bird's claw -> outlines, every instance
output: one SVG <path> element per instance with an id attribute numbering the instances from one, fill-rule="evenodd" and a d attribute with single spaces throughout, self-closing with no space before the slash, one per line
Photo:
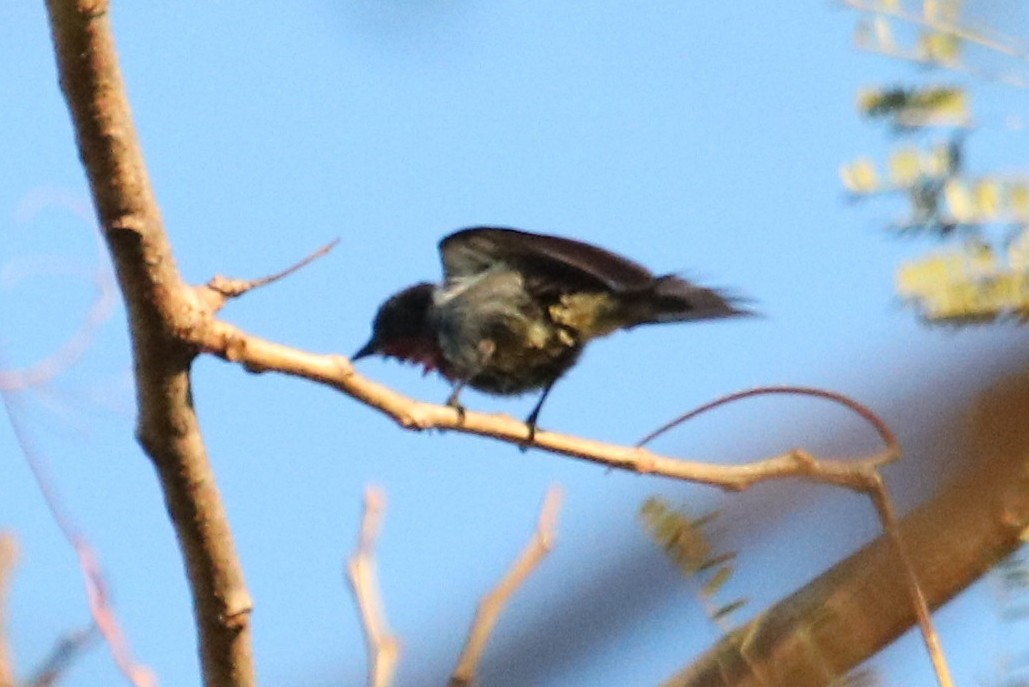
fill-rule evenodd
<path id="1" fill-rule="evenodd" d="M 536 419 L 533 415 L 526 419 L 527 436 L 523 441 L 519 442 L 519 448 L 524 454 L 535 442 L 537 428 Z"/>
<path id="2" fill-rule="evenodd" d="M 446 405 L 454 409 L 457 413 L 458 424 L 464 424 L 466 413 L 465 407 L 459 402 L 458 398 L 460 389 L 458 389 L 447 398 Z"/>
<path id="3" fill-rule="evenodd" d="M 458 424 L 463 424 L 465 420 L 466 414 L 466 410 L 464 406 L 455 400 L 454 401 L 448 400 L 446 404 L 447 406 L 452 408 L 456 411 Z"/>

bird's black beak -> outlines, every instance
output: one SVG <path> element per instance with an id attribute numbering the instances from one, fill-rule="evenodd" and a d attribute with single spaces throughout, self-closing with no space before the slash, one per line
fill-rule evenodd
<path id="1" fill-rule="evenodd" d="M 351 356 L 351 360 L 354 361 L 370 356 L 377 353 L 377 343 L 373 337 L 353 355 Z"/>

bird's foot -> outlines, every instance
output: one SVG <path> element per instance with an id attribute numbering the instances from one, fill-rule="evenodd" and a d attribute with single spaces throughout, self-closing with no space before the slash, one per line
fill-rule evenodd
<path id="1" fill-rule="evenodd" d="M 527 432 L 527 437 L 518 444 L 521 452 L 525 453 L 535 442 L 537 427 L 537 423 L 536 419 L 539 412 L 533 412 L 525 421 Z"/>
<path id="2" fill-rule="evenodd" d="M 460 388 L 456 388 L 451 394 L 446 401 L 446 405 L 452 408 L 456 411 L 458 424 L 463 424 L 465 420 L 466 412 L 465 408 L 459 401 Z"/>

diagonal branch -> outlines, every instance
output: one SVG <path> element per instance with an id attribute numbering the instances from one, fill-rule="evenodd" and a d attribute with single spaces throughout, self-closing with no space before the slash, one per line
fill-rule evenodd
<path id="1" fill-rule="evenodd" d="M 224 321 L 211 319 L 203 325 L 191 329 L 196 346 L 203 351 L 242 365 L 251 372 L 273 371 L 310 380 L 333 388 L 387 415 L 404 428 L 412 430 L 443 429 L 489 437 L 522 446 L 526 437 L 526 424 L 507 415 L 479 413 L 467 410 L 459 414 L 453 407 L 416 401 L 358 374 L 347 358 L 337 355 L 321 355 L 282 345 L 250 334 Z M 657 454 L 642 448 L 618 445 L 537 429 L 532 447 L 596 463 L 605 467 L 706 484 L 729 490 L 742 490 L 757 483 L 776 479 L 797 478 L 864 492 L 878 483 L 878 468 L 896 458 L 893 449 L 861 459 L 818 459 L 800 449 L 745 465 L 723 465 L 684 460 Z"/>
<path id="2" fill-rule="evenodd" d="M 74 659 L 81 654 L 98 635 L 98 627 L 94 624 L 85 627 L 70 633 L 60 639 L 37 670 L 34 676 L 27 681 L 26 687 L 54 687 L 62 677 L 66 674 Z"/>
<path id="3" fill-rule="evenodd" d="M 205 684 L 212 687 L 242 687 L 254 684 L 249 622 L 251 603 L 191 400 L 190 366 L 195 353 L 184 334 L 195 323 L 203 305 L 179 275 L 149 181 L 118 66 L 107 0 L 46 0 L 60 81 L 71 114 L 81 159 L 85 166 L 101 230 L 112 258 L 129 315 L 139 412 L 137 436 L 155 465 L 185 560 L 191 590 Z"/>
<path id="4" fill-rule="evenodd" d="M 900 566 L 892 533 L 887 532 L 726 637 L 690 665 L 663 683 L 663 687 L 767 687 L 774 684 L 795 687 L 824 687 L 876 653 L 917 621 L 917 613 L 911 602 L 910 578 Z M 937 496 L 904 518 L 895 529 L 902 539 L 905 555 L 918 575 L 927 606 L 937 608 L 983 575 L 984 571 L 1021 545 L 1020 536 L 1029 525 L 1029 467 L 1023 445 L 1014 445 L 1004 436 L 1006 455 L 979 454 L 980 466 L 946 485 Z M 1008 415 L 1003 421 L 1014 422 L 1019 418 Z"/>
<path id="5" fill-rule="evenodd" d="M 449 687 L 465 687 L 474 684 L 476 671 L 487 642 L 503 609 L 512 595 L 524 582 L 551 550 L 554 542 L 557 519 L 562 499 L 561 489 L 553 485 L 545 496 L 536 528 L 531 539 L 510 569 L 496 586 L 482 598 L 457 665 L 449 681 Z"/>
<path id="6" fill-rule="evenodd" d="M 0 402 L 9 419 L 16 440 L 48 509 L 63 537 L 75 552 L 84 580 L 90 611 L 95 625 L 104 639 L 119 670 L 134 687 L 157 687 L 156 678 L 149 669 L 135 660 L 109 600 L 106 583 L 97 557 L 85 536 L 81 534 L 66 510 L 57 490 L 49 477 L 42 454 L 35 448 L 27 430 L 23 427 L 15 410 L 16 398 L 10 393 L 0 391 Z"/>
<path id="7" fill-rule="evenodd" d="M 884 480 L 879 482 L 878 487 L 871 492 L 871 497 L 878 513 L 886 536 L 900 561 L 908 592 L 923 639 L 939 683 L 943 687 L 952 687 L 953 681 L 937 634 L 932 621 L 930 609 L 900 529 L 894 507 Z"/>

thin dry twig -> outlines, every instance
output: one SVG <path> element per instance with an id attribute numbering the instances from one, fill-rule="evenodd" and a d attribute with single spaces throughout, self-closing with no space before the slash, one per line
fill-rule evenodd
<path id="1" fill-rule="evenodd" d="M 635 446 L 641 447 L 673 428 L 701 414 L 729 403 L 761 395 L 800 395 L 826 399 L 850 409 L 871 425 L 879 435 L 885 445 L 885 453 L 890 455 L 895 459 L 900 457 L 899 443 L 889 426 L 870 409 L 862 404 L 839 393 L 820 388 L 791 385 L 778 385 L 757 387 L 740 391 L 721 397 L 687 412 L 668 422 L 639 440 Z"/>
<path id="2" fill-rule="evenodd" d="M 229 300 L 240 296 L 251 290 L 273 283 L 291 275 L 327 254 L 339 243 L 341 239 L 337 238 L 313 252 L 296 263 L 274 274 L 260 278 L 248 280 L 237 279 L 215 276 L 202 288 L 207 292 L 207 297 L 212 299 L 210 306 L 215 313 Z"/>
<path id="3" fill-rule="evenodd" d="M 347 576 L 360 612 L 368 652 L 369 674 L 368 687 L 390 687 L 400 652 L 398 638 L 389 630 L 378 582 L 374 550 L 386 501 L 384 492 L 378 488 L 368 487 L 365 493 L 364 513 L 357 546 L 347 564 Z"/>
<path id="4" fill-rule="evenodd" d="M 103 244 L 94 226 L 99 257 L 98 267 L 89 274 L 97 286 L 97 294 L 79 328 L 53 354 L 26 368 L 0 371 L 0 394 L 19 445 L 55 522 L 66 539 L 76 552 L 84 578 L 91 611 L 95 624 L 87 630 L 76 632 L 63 639 L 30 685 L 46 685 L 53 684 L 80 647 L 99 629 L 105 639 L 120 670 L 136 685 L 140 687 L 157 684 L 146 668 L 135 663 L 107 598 L 104 580 L 96 557 L 85 538 L 79 533 L 66 512 L 51 480 L 42 457 L 34 448 L 14 409 L 14 393 L 40 387 L 74 364 L 88 348 L 97 329 L 111 314 L 116 299 L 113 275 L 103 267 Z M 56 202 L 89 223 L 88 211 L 68 198 L 57 197 Z M 13 683 L 13 676 L 6 674 L 3 667 L 11 664 L 0 645 L 0 686 Z M 29 216 L 47 204 L 36 197 L 30 212 L 21 214 Z M 55 202 L 50 196 L 41 200 Z"/>
<path id="5" fill-rule="evenodd" d="M 98 329 L 112 314 L 116 301 L 116 291 L 113 276 L 102 257 L 104 249 L 100 235 L 84 210 L 68 198 L 58 197 L 51 200 L 70 211 L 88 224 L 96 237 L 98 257 L 97 268 L 82 276 L 81 270 L 61 270 L 75 275 L 88 277 L 96 286 L 96 294 L 77 330 L 61 344 L 57 351 L 39 361 L 21 369 L 11 370 L 0 370 L 0 391 L 19 391 L 39 386 L 52 379 L 79 360 L 89 347 Z M 34 203 L 33 212 L 45 206 L 41 203 Z"/>
<path id="6" fill-rule="evenodd" d="M 15 687 L 13 661 L 7 644 L 6 611 L 6 605 L 7 591 L 12 571 L 17 559 L 17 546 L 13 535 L 7 532 L 0 532 L 0 687 Z"/>
<path id="7" fill-rule="evenodd" d="M 99 636 L 98 629 L 94 623 L 88 626 L 73 632 L 60 639 L 32 678 L 26 683 L 26 687 L 53 687 L 67 670 L 74 659 L 92 643 L 95 638 Z"/>
<path id="8" fill-rule="evenodd" d="M 1029 51 L 1015 45 L 1015 38 L 1000 33 L 990 37 L 985 31 L 967 28 L 958 23 L 906 10 L 898 3 L 874 2 L 865 2 L 861 0 L 843 0 L 844 6 L 864 13 L 892 17 L 908 23 L 940 33 L 951 35 L 959 39 L 1019 60 L 1029 60 Z"/>
<path id="9" fill-rule="evenodd" d="M 104 638 L 119 670 L 134 687 L 156 687 L 158 683 L 155 675 L 148 667 L 136 661 L 111 605 L 105 581 L 96 556 L 86 540 L 80 537 L 73 542 L 84 575 L 91 614 L 100 633 Z"/>
<path id="10" fill-rule="evenodd" d="M 136 660 L 118 622 L 106 590 L 106 583 L 97 557 L 85 536 L 81 534 L 68 513 L 64 510 L 63 501 L 52 481 L 41 453 L 37 451 L 14 409 L 14 400 L 9 392 L 0 392 L 0 396 L 18 444 L 49 510 L 62 535 L 75 552 L 83 575 L 90 610 L 93 620 L 107 644 L 119 671 L 136 687 L 156 687 L 157 679 L 148 668 Z"/>
<path id="11" fill-rule="evenodd" d="M 873 502 L 888 537 L 901 562 L 910 597 L 922 635 L 939 683 L 943 687 L 951 687 L 953 683 L 931 616 L 930 610 L 910 557 L 907 553 L 888 491 L 879 471 L 881 465 L 900 457 L 900 447 L 895 435 L 885 422 L 867 407 L 838 393 L 822 389 L 796 386 L 770 386 L 746 390 L 722 397 L 688 412 L 663 425 L 639 441 L 637 446 L 642 446 L 671 429 L 703 413 L 728 403 L 760 395 L 779 394 L 812 396 L 829 400 L 844 406 L 858 414 L 874 428 L 886 446 L 879 458 L 881 462 L 870 464 L 872 477 L 867 483 L 853 487 L 858 491 L 865 493 Z"/>
<path id="12" fill-rule="evenodd" d="M 875 506 L 886 534 L 904 570 L 904 577 L 924 642 L 940 687 L 953 687 L 953 681 L 939 638 L 933 623 L 930 609 L 910 556 L 900 530 L 900 526 L 885 482 L 880 480 L 879 484 L 869 495 Z"/>
<path id="13" fill-rule="evenodd" d="M 463 650 L 449 682 L 449 687 L 466 687 L 472 684 L 484 649 L 500 615 L 512 594 L 518 589 L 552 549 L 556 531 L 557 520 L 562 498 L 562 490 L 555 485 L 549 489 L 544 499 L 537 525 L 532 538 L 507 573 L 491 591 L 483 597 L 479 604 Z"/>

